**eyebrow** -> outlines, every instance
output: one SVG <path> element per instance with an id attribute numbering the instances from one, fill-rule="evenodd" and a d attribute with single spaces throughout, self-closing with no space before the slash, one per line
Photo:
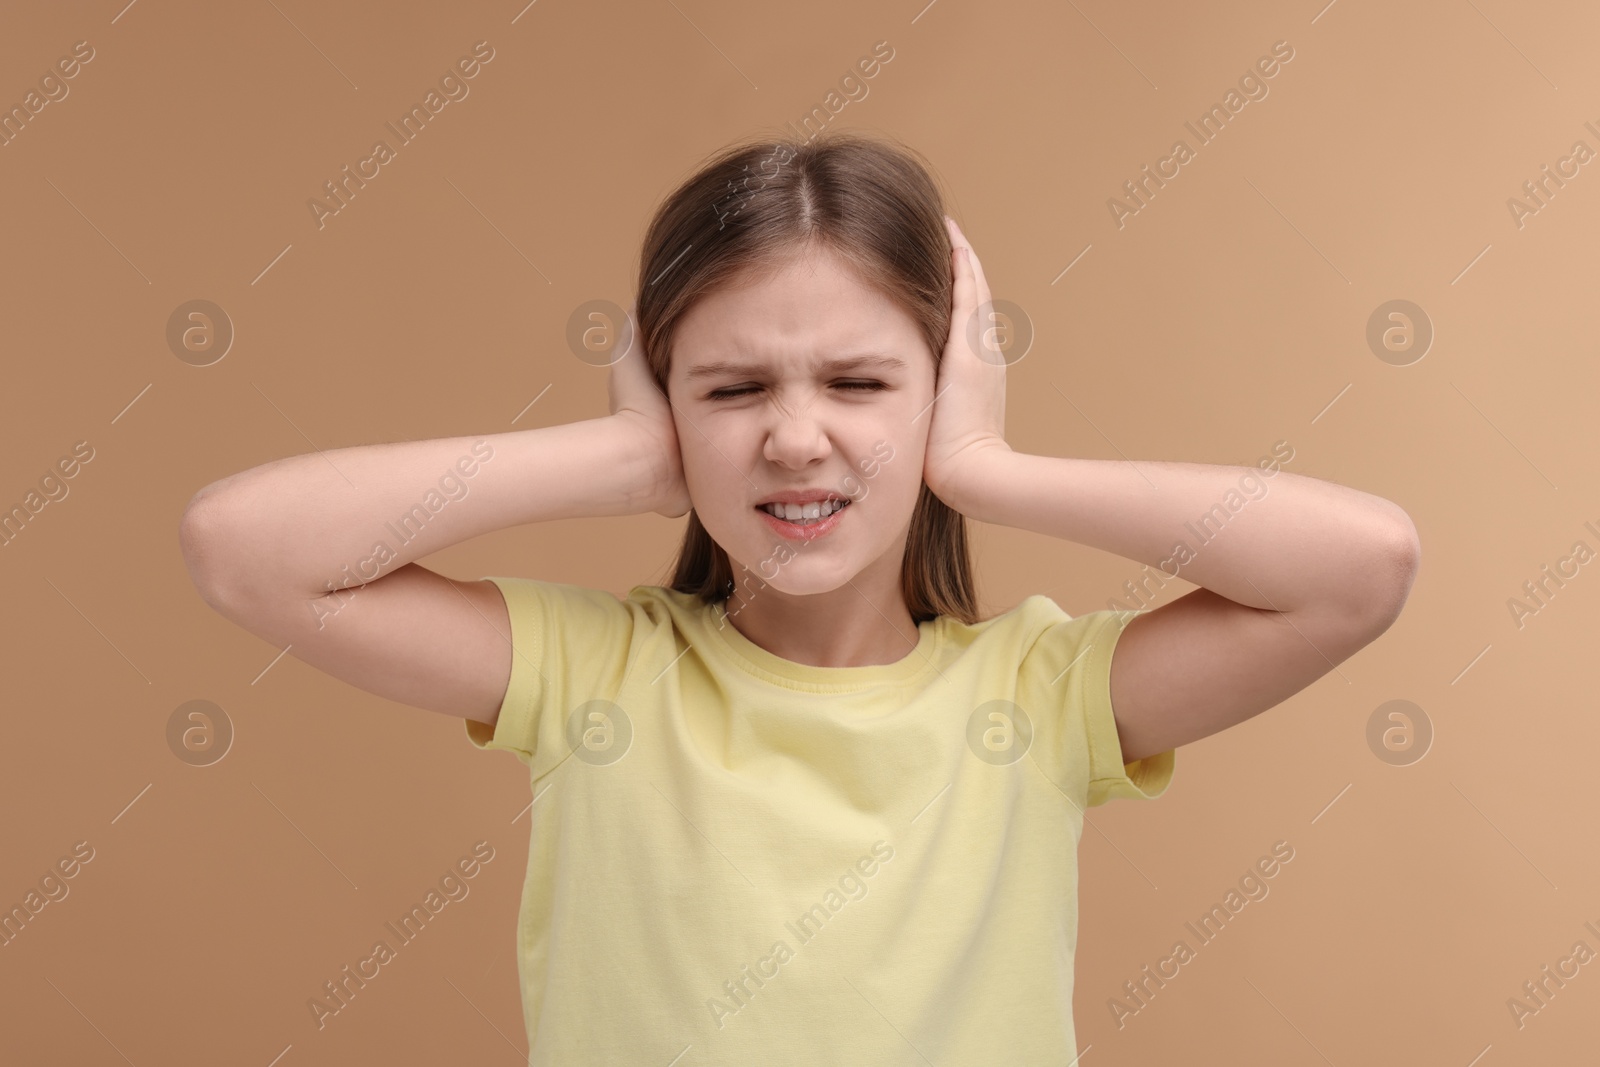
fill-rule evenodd
<path id="1" fill-rule="evenodd" d="M 758 375 L 768 369 L 765 363 L 744 363 L 736 361 L 719 360 L 707 363 L 688 369 L 684 379 L 689 382 L 725 376 Z M 878 354 L 864 354 L 835 359 L 822 364 L 822 370 L 833 373 L 864 368 L 875 368 L 883 370 L 905 370 L 906 362 L 897 357 Z"/>

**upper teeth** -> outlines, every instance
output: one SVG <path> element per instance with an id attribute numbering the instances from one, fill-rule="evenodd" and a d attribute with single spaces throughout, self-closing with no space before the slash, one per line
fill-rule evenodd
<path id="1" fill-rule="evenodd" d="M 775 503 L 763 505 L 764 510 L 778 518 L 793 521 L 823 518 L 845 505 L 845 501 L 834 499 L 821 502 L 813 502 L 802 505 Z"/>

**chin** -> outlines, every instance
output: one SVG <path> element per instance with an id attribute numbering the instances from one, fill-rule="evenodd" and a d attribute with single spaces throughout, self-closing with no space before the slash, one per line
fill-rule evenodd
<path id="1" fill-rule="evenodd" d="M 744 563 L 730 553 L 729 558 L 734 580 L 741 589 L 756 590 L 765 589 L 793 596 L 806 596 L 832 592 L 843 587 L 858 574 L 861 568 L 848 565 L 842 567 L 830 566 L 821 559 L 806 559 L 803 551 L 785 563 L 776 545 L 756 545 L 752 562 Z"/>
<path id="2" fill-rule="evenodd" d="M 844 587 L 849 580 L 854 577 L 854 573 L 846 575 L 805 575 L 793 572 L 793 568 L 784 568 L 772 579 L 766 583 L 769 589 L 791 596 L 807 596 L 824 594 L 833 592 Z"/>

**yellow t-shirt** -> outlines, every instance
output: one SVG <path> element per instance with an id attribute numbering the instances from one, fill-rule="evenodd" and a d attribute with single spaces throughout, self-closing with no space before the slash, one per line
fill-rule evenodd
<path id="1" fill-rule="evenodd" d="M 529 859 L 516 933 L 530 1065 L 917 1065 L 1070 1064 L 1078 1054 L 1071 1014 L 1077 925 L 1077 851 L 1085 808 L 1116 798 L 1157 798 L 1173 776 L 1174 750 L 1124 765 L 1109 700 L 1109 662 L 1122 628 L 1137 612 L 1102 611 L 1073 618 L 1042 594 L 971 627 L 947 616 L 921 624 L 916 650 L 896 663 L 831 669 L 790 662 L 755 645 L 716 606 L 661 586 L 634 586 L 626 599 L 576 585 L 498 577 L 512 625 L 513 670 L 495 728 L 464 720 L 474 746 L 512 751 L 530 770 L 533 799 Z"/>

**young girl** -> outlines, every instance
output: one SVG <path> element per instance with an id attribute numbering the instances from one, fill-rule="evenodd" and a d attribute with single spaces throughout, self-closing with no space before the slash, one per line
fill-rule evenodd
<path id="1" fill-rule="evenodd" d="M 1238 489 L 1255 468 L 1036 456 L 1015 452 L 1004 439 L 1006 355 L 995 342 L 985 274 L 915 152 L 880 140 L 838 136 L 734 147 L 712 160 L 664 202 L 648 231 L 637 281 L 637 342 L 611 363 L 609 416 L 508 433 L 352 448 L 272 462 L 205 487 L 185 511 L 181 542 L 198 590 L 221 614 L 333 676 L 408 705 L 461 717 L 473 745 L 508 751 L 529 767 L 535 803 L 516 943 L 531 1064 L 1071 1064 L 1079 1054 L 1072 1019 L 1078 845 L 1087 806 L 1162 794 L 1173 775 L 1175 749 L 1278 705 L 1379 636 L 1401 611 L 1419 563 L 1417 532 L 1392 502 L 1309 477 L 1278 471 L 1266 495 L 1244 500 Z M 413 560 L 489 530 L 550 519 L 646 513 L 689 517 L 671 586 L 633 585 L 627 596 L 531 578 L 447 579 Z M 967 516 L 1086 544 L 1158 567 L 1175 559 L 1195 590 L 1155 610 L 1069 614 L 1040 594 L 993 618 L 978 618 L 964 529 Z M 1071 353 L 1037 353 L 1030 385 L 1068 373 Z"/>

